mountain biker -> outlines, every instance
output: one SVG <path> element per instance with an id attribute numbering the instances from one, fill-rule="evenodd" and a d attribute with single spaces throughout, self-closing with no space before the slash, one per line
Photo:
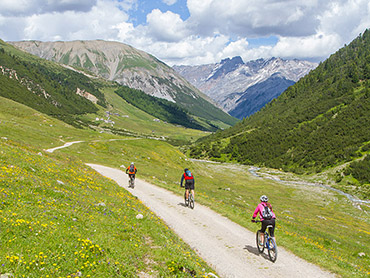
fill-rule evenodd
<path id="1" fill-rule="evenodd" d="M 194 192 L 195 186 L 194 188 L 195 183 L 193 174 L 190 172 L 188 168 L 185 168 L 184 171 L 184 173 L 181 178 L 180 187 L 183 187 L 183 181 L 185 180 L 186 199 L 190 198 L 189 197 L 189 191 L 190 189 L 193 196 L 194 199 L 195 197 Z"/>
<path id="2" fill-rule="evenodd" d="M 134 164 L 134 162 L 133 162 L 129 165 L 131 166 L 128 166 L 126 170 L 126 174 L 130 175 L 129 176 L 130 181 L 131 180 L 135 179 L 135 174 L 137 173 L 137 169 Z"/>
<path id="3" fill-rule="evenodd" d="M 261 221 L 261 230 L 260 228 L 261 234 L 261 239 L 260 244 L 263 245 L 264 239 L 264 234 L 268 225 L 270 225 L 273 227 L 269 227 L 270 236 L 275 240 L 274 232 L 275 226 L 275 221 L 276 217 L 272 209 L 272 207 L 270 203 L 268 203 L 268 198 L 266 195 L 262 195 L 260 198 L 261 203 L 257 205 L 252 217 L 252 222 L 255 222 L 255 219 L 258 213 Z M 266 215 L 265 211 L 265 207 L 268 207 L 271 213 L 270 218 L 268 215 L 264 217 L 264 213 Z"/>

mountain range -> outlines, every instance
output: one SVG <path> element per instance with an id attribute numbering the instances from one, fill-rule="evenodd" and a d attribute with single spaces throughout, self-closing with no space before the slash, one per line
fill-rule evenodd
<path id="1" fill-rule="evenodd" d="M 174 70 L 153 56 L 149 54 L 122 43 L 109 41 L 95 40 L 91 41 L 48 42 L 34 41 L 9 42 L 13 45 L 20 49 L 45 59 L 63 64 L 85 72 L 88 76 L 95 75 L 144 92 L 149 95 L 167 100 L 177 104 L 184 108 L 197 117 L 201 117 L 209 121 L 218 126 L 226 127 L 235 124 L 237 120 L 215 106 L 211 99 L 202 93 Z"/>
<path id="2" fill-rule="evenodd" d="M 219 63 L 195 66 L 173 66 L 174 69 L 196 87 L 212 99 L 223 109 L 232 115 L 240 119 L 247 117 L 258 111 L 265 105 L 284 91 L 313 69 L 317 67 L 317 63 L 298 60 L 285 60 L 280 58 L 260 59 L 244 63 L 241 57 L 238 56 L 231 59 L 229 58 L 223 60 Z"/>

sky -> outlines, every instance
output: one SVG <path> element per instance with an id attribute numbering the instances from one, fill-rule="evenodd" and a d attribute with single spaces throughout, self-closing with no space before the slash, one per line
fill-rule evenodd
<path id="1" fill-rule="evenodd" d="M 171 66 L 176 65 L 196 65 L 220 62 L 222 59 L 240 56 L 246 61 L 264 58 L 278 57 L 286 59 L 300 59 L 318 62 L 324 60 L 365 31 L 370 25 L 370 0 L 364 0 L 0 0 L 0 39 L 7 41 L 34 40 L 49 41 L 93 40 L 97 39 L 122 42 L 149 53 Z"/>

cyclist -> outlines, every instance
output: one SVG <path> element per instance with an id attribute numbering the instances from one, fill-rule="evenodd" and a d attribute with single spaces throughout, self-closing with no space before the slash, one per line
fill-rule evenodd
<path id="1" fill-rule="evenodd" d="M 268 225 L 269 225 L 273 226 L 269 228 L 270 236 L 275 240 L 274 232 L 275 226 L 275 221 L 276 217 L 272 209 L 272 207 L 270 203 L 268 203 L 268 198 L 266 195 L 262 195 L 260 198 L 261 203 L 257 206 L 253 214 L 252 218 L 252 222 L 255 222 L 255 219 L 258 213 L 261 221 L 261 227 L 260 231 L 261 239 L 260 244 L 263 245 L 264 239 L 264 234 Z"/>
<path id="2" fill-rule="evenodd" d="M 137 169 L 134 164 L 134 162 L 132 162 L 130 166 L 128 166 L 126 170 L 126 174 L 130 175 L 129 176 L 129 178 L 133 183 L 133 181 L 135 178 L 135 174 L 137 173 Z"/>
<path id="3" fill-rule="evenodd" d="M 193 174 L 192 174 L 188 168 L 185 168 L 184 171 L 184 173 L 181 178 L 180 187 L 183 187 L 183 181 L 185 180 L 186 199 L 188 200 L 189 196 L 189 191 L 190 189 L 193 196 L 194 199 L 195 197 L 194 192 L 195 186 L 194 188 L 195 183 Z"/>

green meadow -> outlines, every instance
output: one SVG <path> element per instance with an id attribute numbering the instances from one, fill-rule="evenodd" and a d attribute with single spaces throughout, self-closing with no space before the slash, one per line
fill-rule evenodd
<path id="1" fill-rule="evenodd" d="M 154 215 L 137 200 L 111 181 L 101 177 L 83 163 L 95 163 L 117 168 L 134 161 L 138 169 L 138 177 L 179 194 L 184 194 L 179 184 L 183 169 L 188 166 L 196 177 L 196 201 L 209 207 L 252 231 L 256 231 L 260 227 L 249 221 L 262 193 L 268 195 L 278 218 L 276 234 L 277 243 L 302 258 L 344 277 L 368 277 L 370 273 L 370 230 L 369 205 L 352 203 L 346 197 L 327 189 L 302 184 L 286 183 L 255 177 L 249 171 L 249 167 L 236 164 L 203 162 L 191 160 L 176 147 L 164 141 L 150 139 L 154 123 L 150 118 L 145 125 L 136 127 L 135 133 L 143 136 L 120 136 L 109 133 L 76 129 L 10 101 L 2 106 L 5 101 L 0 99 L 0 135 L 8 139 L 1 139 L 1 164 L 0 169 L 2 206 L 1 210 L 2 224 L 1 235 L 3 247 L 0 252 L 1 273 L 8 272 L 27 277 L 59 277 L 75 276 L 80 272 L 97 277 L 97 273 L 112 277 L 124 274 L 133 277 L 143 272 L 165 277 L 189 277 L 189 271 L 195 270 L 198 277 L 213 271 L 200 259 Z M 163 124 L 163 135 L 170 128 L 174 139 L 191 140 L 201 133 Z M 67 141 L 84 141 L 49 154 L 41 150 L 63 145 Z M 129 123 L 121 123 L 124 128 L 130 129 Z M 135 217 L 140 213 L 145 217 L 140 220 Z M 125 106 L 120 111 L 132 109 Z"/>
<path id="2" fill-rule="evenodd" d="M 133 139 L 133 137 L 122 137 L 94 131 L 75 129 L 65 124 L 12 101 L 1 99 L 0 106 L 0 223 L 1 248 L 0 253 L 0 273 L 20 277 L 143 277 L 150 275 L 157 277 L 188 277 L 192 275 L 199 277 L 208 277 L 206 273 L 215 273 L 194 251 L 177 236 L 155 215 L 136 198 L 112 181 L 101 176 L 85 165 L 78 155 L 63 154 L 62 152 L 48 153 L 43 149 L 62 145 L 67 141 L 83 140 L 90 141 L 101 140 L 109 145 L 109 139 Z"/>

